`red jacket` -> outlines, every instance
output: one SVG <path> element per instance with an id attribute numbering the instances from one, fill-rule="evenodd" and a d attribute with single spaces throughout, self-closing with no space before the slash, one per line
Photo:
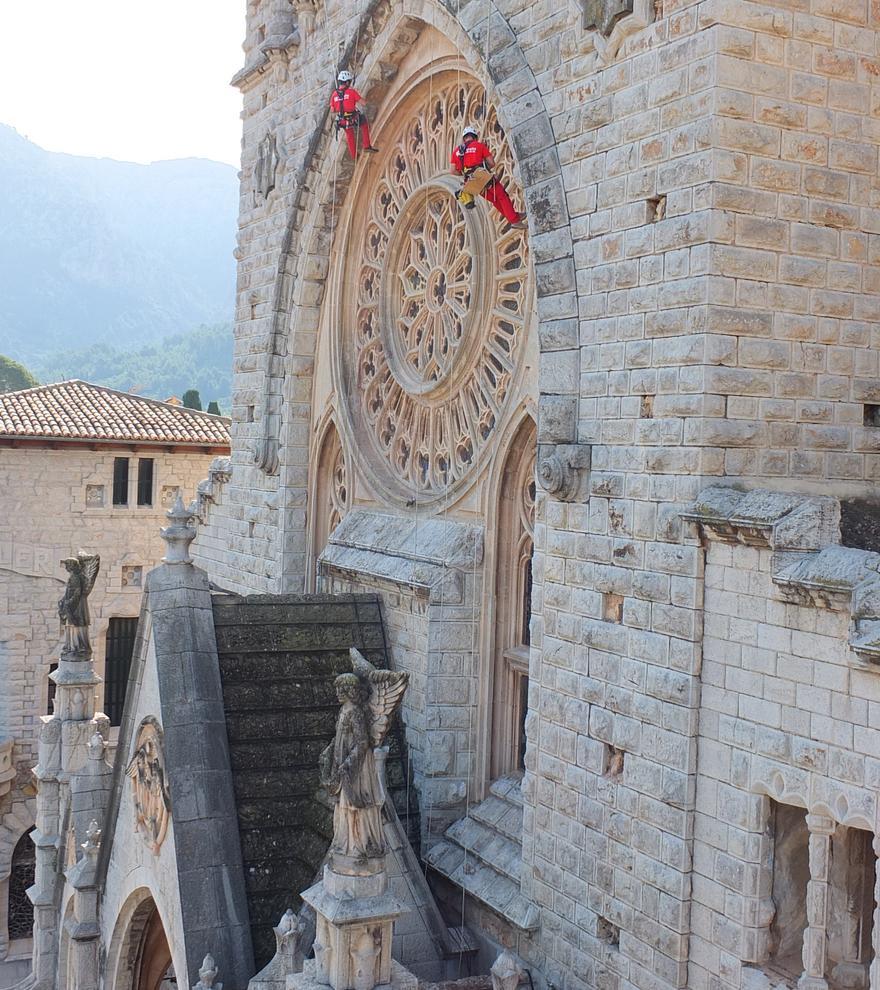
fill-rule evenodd
<path id="1" fill-rule="evenodd" d="M 455 148 L 451 157 L 450 161 L 458 173 L 481 166 L 487 157 L 491 156 L 490 149 L 480 141 L 474 139 L 460 145 Z"/>
<path id="2" fill-rule="evenodd" d="M 353 87 L 350 86 L 344 89 L 340 88 L 335 89 L 331 97 L 330 104 L 331 111 L 337 115 L 344 113 L 349 114 L 355 112 L 357 103 L 363 98 L 360 95 Z"/>

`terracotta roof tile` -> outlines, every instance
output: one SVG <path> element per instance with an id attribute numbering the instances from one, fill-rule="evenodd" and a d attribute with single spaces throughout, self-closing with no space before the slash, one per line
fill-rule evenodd
<path id="1" fill-rule="evenodd" d="M 115 441 L 166 444 L 204 445 L 230 447 L 230 419 L 76 380 L 69 381 L 0 394 L 0 438 L 40 438 L 79 441 L 111 442 Z"/>

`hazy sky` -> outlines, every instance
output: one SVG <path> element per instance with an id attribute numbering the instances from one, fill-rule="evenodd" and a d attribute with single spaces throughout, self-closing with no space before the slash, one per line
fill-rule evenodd
<path id="1" fill-rule="evenodd" d="M 227 84 L 243 62 L 245 0 L 15 0 L 0 0 L 0 119 L 47 150 L 141 162 L 184 157 L 204 157 L 239 165 L 241 95 Z"/>

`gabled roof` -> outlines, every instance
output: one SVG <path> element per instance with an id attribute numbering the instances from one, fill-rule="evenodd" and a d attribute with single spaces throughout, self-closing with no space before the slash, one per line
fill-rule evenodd
<path id="1" fill-rule="evenodd" d="M 10 440 L 50 440 L 83 443 L 134 443 L 141 444 L 202 446 L 230 448 L 230 419 L 77 380 L 68 381 L 0 394 L 0 443 Z"/>

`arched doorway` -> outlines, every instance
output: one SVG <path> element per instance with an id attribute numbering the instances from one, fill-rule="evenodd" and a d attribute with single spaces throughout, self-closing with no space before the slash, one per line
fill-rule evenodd
<path id="1" fill-rule="evenodd" d="M 141 941 L 140 956 L 137 969 L 138 973 L 133 990 L 176 990 L 177 986 L 170 948 L 158 910 L 153 905 L 151 914 L 148 919 Z"/>
<path id="2" fill-rule="evenodd" d="M 171 951 L 160 913 L 149 891 L 142 888 L 130 896 L 120 913 L 116 931 L 108 953 L 108 984 L 116 990 L 177 990 L 177 986 Z"/>

